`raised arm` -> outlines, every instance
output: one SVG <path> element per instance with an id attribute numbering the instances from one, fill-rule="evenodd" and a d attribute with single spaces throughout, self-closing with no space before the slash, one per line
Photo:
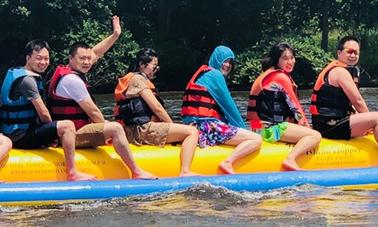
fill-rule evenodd
<path id="1" fill-rule="evenodd" d="M 118 16 L 113 16 L 112 19 L 113 33 L 109 36 L 97 44 L 92 48 L 92 64 L 93 64 L 107 52 L 113 45 L 118 39 L 121 33 L 121 29 L 120 20 Z"/>

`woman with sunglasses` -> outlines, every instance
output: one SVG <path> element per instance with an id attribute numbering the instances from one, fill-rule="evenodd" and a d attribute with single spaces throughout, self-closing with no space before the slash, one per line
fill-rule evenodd
<path id="1" fill-rule="evenodd" d="M 180 176 L 194 176 L 199 174 L 190 171 L 190 168 L 196 147 L 198 138 L 198 132 L 195 127 L 174 123 L 164 108 L 164 105 L 158 94 L 157 90 L 151 80 L 152 80 L 159 69 L 157 53 L 153 49 L 145 48 L 138 52 L 134 61 L 130 66 L 127 75 L 119 79 L 118 84 L 115 90 L 115 99 L 116 103 L 115 112 L 115 116 L 116 120 L 123 124 L 128 139 L 131 143 L 139 145 L 145 144 L 163 146 L 167 143 L 183 142 L 180 155 L 181 161 L 181 165 Z"/>
<path id="2" fill-rule="evenodd" d="M 236 104 L 232 98 L 226 84 L 225 77 L 229 75 L 233 69 L 235 56 L 231 49 L 225 46 L 217 46 L 211 56 L 208 65 L 203 65 L 198 69 L 189 82 L 186 88 L 183 100 L 182 112 L 183 122 L 187 124 L 195 125 L 199 131 L 199 146 L 204 147 L 208 145 L 212 146 L 220 144 L 224 144 L 236 146 L 231 155 L 220 163 L 219 170 L 226 174 L 234 174 L 233 164 L 238 160 L 256 151 L 260 148 L 262 141 L 261 137 L 255 133 L 245 129 L 245 124 Z"/>
<path id="3" fill-rule="evenodd" d="M 378 112 L 369 112 L 368 108 L 358 89 L 359 71 L 357 65 L 359 60 L 360 48 L 360 41 L 356 38 L 352 36 L 347 36 L 342 38 L 339 42 L 337 50 L 337 59 L 332 62 L 320 73 L 315 85 L 311 99 L 310 111 L 312 115 L 313 128 L 319 131 L 323 137 L 334 139 L 348 139 L 365 135 L 372 130 L 376 141 L 378 141 Z"/>
<path id="4" fill-rule="evenodd" d="M 250 91 L 250 96 L 248 104 L 248 109 L 247 118 L 249 121 L 252 129 L 262 135 L 264 141 L 273 143 L 279 141 L 295 144 L 292 150 L 282 163 L 282 167 L 286 170 L 301 170 L 296 161 L 300 155 L 315 148 L 319 143 L 321 139 L 321 135 L 316 131 L 310 128 L 304 112 L 296 93 L 296 85 L 290 75 L 293 70 L 295 63 L 295 53 L 293 48 L 287 43 L 278 43 L 272 47 L 269 53 L 262 61 L 262 68 L 263 72 L 254 82 Z"/>

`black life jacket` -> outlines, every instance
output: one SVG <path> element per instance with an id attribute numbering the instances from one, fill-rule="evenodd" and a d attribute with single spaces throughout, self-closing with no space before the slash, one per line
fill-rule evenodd
<path id="1" fill-rule="evenodd" d="M 151 109 L 142 97 L 126 98 L 124 94 L 128 87 L 131 80 L 135 75 L 134 73 L 128 73 L 127 75 L 119 79 L 117 85 L 115 89 L 115 98 L 116 104 L 114 112 L 115 119 L 119 122 L 124 125 L 142 125 L 151 121 L 152 116 L 155 115 Z M 153 93 L 159 102 L 164 106 L 163 100 L 159 97 L 158 92 L 154 85 L 151 81 L 147 79 L 148 87 Z"/>

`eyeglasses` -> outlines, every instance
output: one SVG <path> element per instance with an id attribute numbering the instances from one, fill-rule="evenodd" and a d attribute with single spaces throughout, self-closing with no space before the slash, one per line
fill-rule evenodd
<path id="1" fill-rule="evenodd" d="M 155 65 L 151 63 L 148 63 L 148 65 L 152 65 L 153 67 L 153 72 L 155 72 L 159 71 L 160 67 L 159 65 Z"/>
<path id="2" fill-rule="evenodd" d="M 344 49 L 345 53 L 346 53 L 350 55 L 354 53 L 355 55 L 359 55 L 359 51 L 355 49 L 351 48 L 346 48 Z"/>

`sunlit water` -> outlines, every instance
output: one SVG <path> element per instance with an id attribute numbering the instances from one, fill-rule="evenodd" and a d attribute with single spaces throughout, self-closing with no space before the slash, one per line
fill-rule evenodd
<path id="1" fill-rule="evenodd" d="M 223 188 L 219 188 L 208 185 L 200 185 L 193 188 L 173 193 L 109 200 L 104 200 L 33 207 L 0 207 L 0 226 L 231 226 L 250 226 L 254 225 L 273 226 L 332 226 L 336 225 L 369 226 L 376 226 L 378 222 L 378 190 L 344 190 L 340 188 L 325 188 L 312 185 L 307 185 L 263 192 L 234 192 Z M 181 106 L 181 93 L 170 92 L 162 94 L 169 112 L 175 121 L 180 121 L 179 113 Z M 113 108 L 113 100 L 111 95 L 100 95 L 95 98 L 107 119 L 111 119 Z M 378 110 L 377 89 L 362 89 L 362 93 L 366 100 L 371 110 Z M 245 117 L 248 92 L 236 92 L 232 94 Z M 302 102 L 306 108 L 310 102 L 309 97 L 310 91 L 301 91 Z"/>

